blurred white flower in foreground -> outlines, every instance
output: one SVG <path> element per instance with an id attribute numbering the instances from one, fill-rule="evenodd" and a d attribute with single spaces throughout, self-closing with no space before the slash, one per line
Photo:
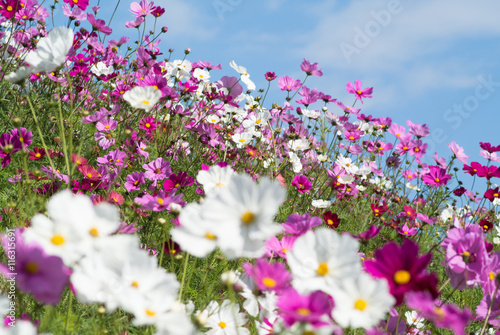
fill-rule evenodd
<path id="1" fill-rule="evenodd" d="M 55 70 L 65 62 L 66 55 L 67 55 L 73 44 L 74 33 L 71 29 L 64 27 L 59 27 L 51 30 L 48 35 L 40 40 L 37 44 L 36 50 L 30 51 L 24 60 L 30 65 L 30 72 L 35 73 L 44 71 L 46 72 L 50 72 Z"/>

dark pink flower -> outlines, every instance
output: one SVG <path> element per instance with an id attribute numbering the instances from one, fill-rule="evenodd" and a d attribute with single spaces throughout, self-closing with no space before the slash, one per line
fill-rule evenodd
<path id="1" fill-rule="evenodd" d="M 265 75 L 265 79 L 268 81 L 272 81 L 277 78 L 276 74 L 273 72 L 266 72 Z"/>
<path id="2" fill-rule="evenodd" d="M 309 193 L 309 192 L 312 188 L 312 184 L 306 176 L 302 175 L 296 175 L 293 179 L 291 183 L 292 186 L 296 187 L 297 191 L 300 193 Z"/>
<path id="3" fill-rule="evenodd" d="M 402 303 L 405 294 L 410 291 L 420 291 L 425 290 L 430 292 L 437 297 L 436 285 L 438 280 L 435 274 L 429 274 L 425 269 L 431 260 L 433 254 L 418 255 L 419 246 L 413 241 L 406 239 L 401 246 L 394 243 L 386 244 L 383 248 L 376 251 L 374 260 L 366 260 L 364 264 L 366 271 L 376 278 L 383 278 L 387 280 L 390 288 L 390 292 L 396 299 L 397 306 Z"/>

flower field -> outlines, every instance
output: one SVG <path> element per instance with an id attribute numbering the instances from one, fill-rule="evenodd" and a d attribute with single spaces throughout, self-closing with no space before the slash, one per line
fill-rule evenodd
<path id="1" fill-rule="evenodd" d="M 472 161 L 459 144 L 451 141 L 448 153 L 430 153 L 426 139 L 433 129 L 409 120 L 403 125 L 363 108 L 363 102 L 377 94 L 377 88 L 359 80 L 348 82 L 342 96 L 333 97 L 310 86 L 324 75 L 320 65 L 305 58 L 300 65 L 301 79 L 269 72 L 251 73 L 236 60 L 224 65 L 190 58 L 190 51 L 161 50 L 158 45 L 168 27 L 147 31 L 167 9 L 146 0 L 131 3 L 126 27 L 114 26 L 85 0 L 67 0 L 53 5 L 63 9 L 65 24 L 55 26 L 50 6 L 35 0 L 0 0 L 0 113 L 0 231 L 3 251 L 0 255 L 0 334 L 137 334 L 206 335 L 447 334 L 500 334 L 500 229 L 499 143 L 477 143 L 481 161 Z M 122 30 L 139 38 L 110 39 L 111 32 Z M 268 87 L 257 87 L 252 79 L 264 76 Z M 280 88 L 279 100 L 271 101 L 271 87 Z"/>

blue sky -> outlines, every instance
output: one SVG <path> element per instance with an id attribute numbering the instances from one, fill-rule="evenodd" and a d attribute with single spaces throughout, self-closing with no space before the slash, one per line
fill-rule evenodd
<path id="1" fill-rule="evenodd" d="M 247 68 L 258 88 L 267 88 L 263 75 L 267 71 L 274 71 L 279 76 L 289 75 L 302 80 L 300 64 L 304 58 L 320 64 L 324 74 L 322 78 L 310 77 L 305 85 L 320 90 L 350 105 L 354 99 L 345 90 L 346 81 L 362 80 L 364 86 L 374 86 L 374 97 L 356 105 L 362 112 L 376 117 L 389 116 L 398 124 L 405 124 L 407 119 L 420 123 L 425 123 L 431 128 L 431 135 L 427 139 L 431 150 L 446 156 L 450 154 L 446 143 L 455 141 L 464 148 L 471 158 L 486 163 L 479 155 L 479 141 L 500 145 L 500 63 L 500 26 L 498 22 L 500 2 L 493 0 L 476 1 L 416 0 L 367 0 L 349 1 L 319 0 L 315 1 L 289 0 L 164 0 L 154 2 L 166 9 L 166 14 L 159 19 L 158 26 L 166 26 L 170 29 L 162 38 L 161 47 L 163 52 L 172 47 L 175 51 L 172 59 L 183 58 L 183 49 L 190 47 L 192 52 L 187 58 L 192 61 L 206 60 L 223 66 L 223 70 L 211 74 L 214 81 L 222 76 L 237 74 L 228 66 L 231 60 Z M 133 17 L 127 11 L 132 0 L 121 1 L 119 12 L 112 24 L 115 39 L 124 34 L 133 37 L 137 35 L 134 29 L 117 29 Z M 275 83 L 269 102 L 283 103 L 285 95 L 280 92 Z M 107 21 L 114 5 L 105 4 L 99 16 Z"/>

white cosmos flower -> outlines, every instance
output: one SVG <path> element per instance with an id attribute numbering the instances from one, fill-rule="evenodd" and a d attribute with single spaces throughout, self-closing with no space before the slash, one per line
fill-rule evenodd
<path id="1" fill-rule="evenodd" d="M 241 79 L 246 85 L 249 91 L 250 90 L 254 90 L 256 87 L 254 83 L 250 80 L 250 76 L 248 73 L 246 68 L 242 66 L 238 66 L 234 61 L 230 61 L 230 66 L 234 69 L 241 75 Z"/>
<path id="2" fill-rule="evenodd" d="M 292 250 L 287 252 L 287 261 L 294 278 L 292 284 L 300 293 L 309 293 L 317 290 L 321 290 L 327 292 L 335 285 L 337 285 L 346 278 L 352 279 L 361 273 L 361 265 L 358 253 L 359 244 L 355 239 L 348 235 L 340 235 L 336 232 L 327 228 L 320 228 L 315 231 L 308 231 L 306 234 L 299 236 L 295 242 Z"/>
<path id="3" fill-rule="evenodd" d="M 377 280 L 365 273 L 359 273 L 356 277 L 343 279 L 339 286 L 329 292 L 332 296 L 335 302 L 335 306 L 332 312 L 333 319 L 342 327 L 345 328 L 349 327 L 369 329 L 379 323 L 386 315 L 390 308 L 394 305 L 395 301 L 394 297 L 389 292 L 389 288 L 386 280 Z"/>
<path id="4" fill-rule="evenodd" d="M 96 64 L 91 66 L 91 71 L 97 76 L 105 75 L 109 75 L 113 73 L 114 71 L 113 66 L 105 66 L 107 65 L 103 62 L 99 62 Z"/>
<path id="5" fill-rule="evenodd" d="M 337 158 L 336 162 L 345 170 L 350 174 L 357 174 L 357 173 L 359 169 L 352 161 L 351 158 L 341 155 Z"/>
<path id="6" fill-rule="evenodd" d="M 316 119 L 319 118 L 320 114 L 321 114 L 319 110 L 313 110 L 303 109 L 302 112 L 304 116 L 312 119 Z"/>
<path id="7" fill-rule="evenodd" d="M 30 68 L 24 67 L 26 66 L 22 66 L 15 72 L 10 73 L 3 78 L 11 83 L 16 84 L 29 77 L 30 73 Z"/>
<path id="8" fill-rule="evenodd" d="M 198 68 L 196 68 L 193 73 L 193 77 L 194 77 L 199 80 L 204 82 L 208 82 L 210 77 L 210 75 L 208 71 Z"/>
<path id="9" fill-rule="evenodd" d="M 229 184 L 233 175 L 235 175 L 234 170 L 230 166 L 222 167 L 216 165 L 210 167 L 209 170 L 200 170 L 197 175 L 196 179 L 198 183 L 202 185 L 206 194 L 212 193 L 222 187 L 227 187 Z"/>
<path id="10" fill-rule="evenodd" d="M 300 159 L 297 154 L 296 155 L 293 151 L 289 151 L 289 154 L 290 160 L 292 163 L 292 168 L 295 173 L 299 173 L 302 170 L 303 166 Z"/>
<path id="11" fill-rule="evenodd" d="M 423 323 L 424 319 L 423 317 L 419 316 L 417 312 L 413 310 L 414 311 L 407 311 L 405 314 L 405 318 L 406 316 L 408 326 L 414 327 L 418 329 L 420 329 L 424 327 L 426 325 Z"/>
<path id="12" fill-rule="evenodd" d="M 235 142 L 238 148 L 242 148 L 244 147 L 253 140 L 253 138 L 254 134 L 248 131 L 245 131 L 245 132 L 234 134 L 232 137 L 233 142 Z"/>
<path id="13" fill-rule="evenodd" d="M 295 140 L 290 140 L 288 143 L 289 148 L 294 151 L 304 151 L 310 148 L 310 143 L 308 140 L 304 139 L 297 139 Z"/>
<path id="14" fill-rule="evenodd" d="M 202 206 L 196 203 L 190 203 L 185 206 L 179 217 L 181 225 L 180 227 L 174 227 L 171 231 L 172 239 L 179 244 L 182 249 L 197 257 L 205 257 L 217 247 L 217 240 L 226 236 L 226 239 L 230 239 L 233 237 L 226 234 L 231 233 L 231 227 L 226 227 L 226 225 L 217 225 L 212 222 L 203 220 L 202 215 Z"/>
<path id="15" fill-rule="evenodd" d="M 35 215 L 32 220 L 32 227 L 24 231 L 23 236 L 26 242 L 34 241 L 41 245 L 48 254 L 55 255 L 61 257 L 67 266 L 71 266 L 90 250 L 99 239 L 108 238 L 110 234 L 117 230 L 120 224 L 118 210 L 113 206 L 109 204 L 104 204 L 94 207 L 91 201 L 88 197 L 81 195 L 74 196 L 71 191 L 65 190 L 54 195 L 47 204 L 47 211 L 50 218 L 40 214 Z"/>
<path id="16" fill-rule="evenodd" d="M 217 115 L 213 114 L 208 116 L 204 119 L 208 122 L 212 124 L 216 124 L 219 123 L 220 119 Z"/>
<path id="17" fill-rule="evenodd" d="M 229 300 L 225 300 L 221 305 L 217 312 L 214 313 L 208 318 L 206 327 L 212 328 L 204 333 L 210 335 L 249 335 L 250 333 L 249 329 L 244 326 L 247 321 L 244 314 L 239 312 L 239 306 L 231 303 Z"/>
<path id="18" fill-rule="evenodd" d="M 281 232 L 281 228 L 273 219 L 281 204 L 285 199 L 287 190 L 277 181 L 272 181 L 264 176 L 257 185 L 248 175 L 234 175 L 229 186 L 221 190 L 212 197 L 208 197 L 202 205 L 202 219 L 208 221 L 215 227 L 222 227 L 229 238 L 218 237 L 217 244 L 222 251 L 228 258 L 245 257 L 261 257 L 265 251 L 264 243 L 269 238 Z"/>
<path id="19" fill-rule="evenodd" d="M 323 200 L 319 199 L 317 200 L 312 200 L 312 206 L 316 208 L 328 208 L 331 204 L 331 202 L 327 200 Z"/>
<path id="20" fill-rule="evenodd" d="M 48 35 L 40 40 L 37 44 L 37 49 L 29 52 L 26 56 L 25 60 L 30 66 L 30 72 L 35 73 L 44 71 L 46 72 L 50 72 L 55 70 L 65 62 L 66 55 L 67 55 L 73 44 L 74 33 L 71 29 L 64 27 L 59 27 L 51 30 Z"/>
<path id="21" fill-rule="evenodd" d="M 146 110 L 147 111 L 151 110 L 161 97 L 161 92 L 152 86 L 140 87 L 142 86 L 137 86 L 123 94 L 123 97 L 132 107 Z"/>

